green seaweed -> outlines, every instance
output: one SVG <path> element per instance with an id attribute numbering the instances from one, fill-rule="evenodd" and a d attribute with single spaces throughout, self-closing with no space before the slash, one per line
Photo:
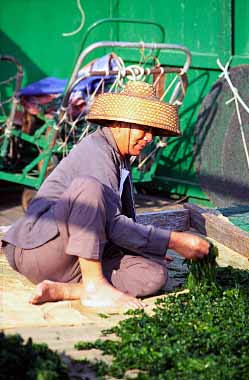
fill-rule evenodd
<path id="1" fill-rule="evenodd" d="M 211 243 L 210 242 L 210 247 L 208 255 L 203 257 L 202 259 L 192 260 L 194 259 L 188 260 L 184 260 L 187 264 L 189 271 L 187 282 L 187 287 L 191 292 L 199 287 L 208 287 L 216 285 L 216 276 L 217 264 L 216 260 L 218 256 L 218 248 Z"/>
<path id="2" fill-rule="evenodd" d="M 198 286 L 192 291 L 176 295 L 172 294 L 158 301 L 153 315 L 147 315 L 144 310 L 130 311 L 131 317 L 121 322 L 114 328 L 104 331 L 106 336 L 115 333 L 119 340 L 99 340 L 87 344 L 83 342 L 77 345 L 78 349 L 99 348 L 104 355 L 112 355 L 113 359 L 110 364 L 100 361 L 92 363 L 99 379 L 120 378 L 124 379 L 129 378 L 129 374 L 139 380 L 247 380 L 249 371 L 249 272 L 229 268 L 217 268 L 216 282 L 215 286 Z"/>
<path id="3" fill-rule="evenodd" d="M 102 313 L 98 313 L 97 315 L 101 318 L 103 319 L 107 319 L 110 318 L 110 315 Z"/>
<path id="4" fill-rule="evenodd" d="M 247 380 L 249 371 L 249 271 L 236 269 L 230 267 L 220 268 L 216 266 L 217 250 L 212 247 L 206 260 L 200 264 L 195 262 L 189 266 L 190 272 L 194 267 L 194 287 L 188 292 L 183 292 L 176 294 L 170 294 L 166 297 L 157 301 L 152 315 L 148 315 L 145 310 L 137 310 L 126 313 L 131 316 L 113 328 L 103 331 L 105 339 L 99 339 L 94 342 L 79 342 L 74 346 L 80 350 L 88 350 L 96 348 L 102 351 L 103 355 L 111 355 L 113 359 L 110 364 L 102 360 L 92 361 L 83 361 L 94 371 L 98 380 L 116 379 L 159 380 Z M 67 370 L 56 352 L 51 351 L 46 345 L 34 344 L 30 338 L 25 345 L 20 335 L 6 336 L 2 333 L 0 337 L 0 379 L 17 380 L 68 380 Z M 114 333 L 118 339 L 112 340 L 107 337 Z"/>
<path id="5" fill-rule="evenodd" d="M 34 344 L 30 337 L 25 344 L 20 335 L 6 335 L 1 332 L 0 335 L 0 379 L 3 380 L 68 380 L 67 370 L 60 357 L 57 353 L 49 349 L 46 344 Z"/>

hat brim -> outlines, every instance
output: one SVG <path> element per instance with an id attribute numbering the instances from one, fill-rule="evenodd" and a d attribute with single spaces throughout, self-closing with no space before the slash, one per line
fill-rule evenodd
<path id="1" fill-rule="evenodd" d="M 135 96 L 130 96 L 120 93 L 105 93 L 97 96 L 94 101 L 87 116 L 87 120 L 103 125 L 107 125 L 109 121 L 121 121 L 154 128 L 154 135 L 171 136 L 180 136 L 181 134 L 179 126 L 179 122 L 177 106 L 170 104 L 168 104 L 154 98 L 147 98 Z"/>

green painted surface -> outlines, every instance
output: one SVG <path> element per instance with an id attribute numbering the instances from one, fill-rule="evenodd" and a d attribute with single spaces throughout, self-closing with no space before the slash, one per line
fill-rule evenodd
<path id="1" fill-rule="evenodd" d="M 1 35 L 0 53 L 16 55 L 25 68 L 27 75 L 27 81 L 31 82 L 47 75 L 52 76 L 67 77 L 70 73 L 74 61 L 79 51 L 83 35 L 87 29 L 94 21 L 107 17 L 113 17 L 136 18 L 153 20 L 161 24 L 165 28 L 166 34 L 165 42 L 185 45 L 190 49 L 193 56 L 193 66 L 199 68 L 216 68 L 216 57 L 227 60 L 232 53 L 231 1 L 225 0 L 205 1 L 201 3 L 197 0 L 158 0 L 156 4 L 148 0 L 136 2 L 129 0 L 120 0 L 82 1 L 82 5 L 85 15 L 85 24 L 80 33 L 70 37 L 64 37 L 63 33 L 71 32 L 79 27 L 81 22 L 81 15 L 78 9 L 76 0 L 66 1 L 55 0 L 51 2 L 47 0 L 0 0 L 2 12 L 0 13 Z M 130 26 L 124 25 L 115 26 L 104 25 L 96 30 L 88 39 L 87 44 L 102 39 L 114 39 L 140 41 L 149 38 L 151 42 L 156 42 L 159 38 L 153 27 L 144 28 L 135 24 Z M 239 32 L 236 36 L 235 43 L 238 47 L 237 54 L 248 55 L 248 40 L 246 30 L 246 23 L 249 7 L 246 1 L 238 0 L 235 4 L 235 12 L 239 25 Z M 161 61 L 179 65 L 179 55 L 169 57 L 162 53 Z M 245 3 L 242 8 L 239 3 Z"/>
<path id="2" fill-rule="evenodd" d="M 144 0 L 141 7 L 141 2 L 120 0 L 119 5 L 119 11 L 122 17 L 139 17 L 150 18 L 156 20 L 164 26 L 166 31 L 166 38 L 165 42 L 181 44 L 186 46 L 190 49 L 193 56 L 193 66 L 198 67 L 216 67 L 215 61 L 218 56 L 223 59 L 229 58 L 231 51 L 231 6 L 230 1 L 226 0 L 205 1 L 193 0 L 160 0 L 155 3 L 150 0 Z M 171 58 L 170 63 L 179 64 L 179 56 Z M 136 30 L 132 29 L 128 32 L 135 34 Z"/>
<path id="3" fill-rule="evenodd" d="M 248 32 L 249 10 L 249 2 L 246 0 L 236 0 L 234 6 L 234 28 L 235 32 L 234 35 L 234 54 L 239 56 L 240 57 L 247 57 L 248 59 L 249 53 L 249 43 Z"/>
<path id="4" fill-rule="evenodd" d="M 79 52 L 79 47 L 86 28 L 96 20 L 100 18 L 111 16 L 109 4 L 109 0 L 93 1 L 87 1 L 85 12 L 86 20 L 83 30 L 79 33 L 70 37 L 64 37 L 62 33 L 68 33 L 73 31 L 78 28 L 81 22 L 81 16 L 76 1 L 44 0 L 0 0 L 1 11 L 0 16 L 1 32 L 0 37 L 1 41 L 0 48 L 0 53 L 15 55 L 24 67 L 26 75 L 26 81 L 30 83 L 45 76 L 57 76 L 63 78 L 69 77 L 73 64 Z"/>
<path id="5" fill-rule="evenodd" d="M 189 73 L 189 88 L 183 105 L 180 112 L 183 137 L 169 139 L 167 147 L 156 156 L 157 163 L 148 174 L 144 175 L 135 170 L 134 177 L 136 181 L 149 181 L 153 178 L 159 188 L 193 197 L 201 198 L 205 201 L 206 197 L 201 191 L 196 176 L 194 166 L 195 157 L 193 153 L 194 128 L 201 103 L 220 73 L 215 60 L 219 57 L 223 64 L 233 55 L 232 65 L 237 65 L 243 63 L 249 64 L 249 39 L 248 34 L 249 2 L 245 0 L 205 0 L 201 2 L 197 0 L 159 0 L 155 2 L 148 0 L 139 1 L 127 0 L 91 0 L 81 1 L 85 14 L 85 24 L 80 33 L 70 37 L 63 37 L 63 33 L 71 32 L 79 27 L 82 19 L 75 0 L 68 1 L 54 0 L 0 0 L 0 23 L 1 27 L 0 38 L 0 54 L 11 54 L 17 57 L 25 69 L 25 77 L 24 84 L 30 83 L 46 76 L 69 77 L 80 48 L 84 34 L 89 26 L 97 20 L 110 17 L 138 18 L 144 20 L 148 19 L 162 24 L 166 31 L 165 43 L 183 44 L 190 49 L 193 57 L 191 69 Z M 95 41 L 112 39 L 135 41 L 159 42 L 160 36 L 152 26 L 146 28 L 139 25 L 113 25 L 107 24 L 99 27 L 89 36 L 86 46 Z M 178 65 L 182 64 L 182 57 L 178 54 L 170 54 L 162 53 L 159 58 L 162 64 Z M 127 54 L 127 58 L 134 59 L 134 54 Z M 3 69 L 0 78 L 5 73 Z"/>

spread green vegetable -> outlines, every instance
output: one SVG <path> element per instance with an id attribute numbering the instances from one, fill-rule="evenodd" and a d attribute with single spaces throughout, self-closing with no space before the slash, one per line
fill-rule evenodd
<path id="1" fill-rule="evenodd" d="M 107 339 L 110 334 L 115 333 L 119 340 L 108 339 L 91 342 L 78 342 L 76 346 L 79 350 L 98 348 L 105 354 L 111 354 L 114 360 L 109 364 L 104 361 L 93 362 L 88 364 L 95 370 L 97 379 L 131 378 L 141 380 L 247 380 L 249 371 L 249 271 L 230 268 L 216 268 L 215 260 L 217 256 L 217 249 L 212 247 L 207 258 L 203 261 L 188 263 L 190 273 L 187 281 L 190 291 L 184 293 L 172 294 L 158 301 L 153 315 L 147 315 L 144 310 L 129 312 L 131 317 L 121 322 L 115 327 L 104 332 Z M 67 380 L 68 376 L 58 354 L 53 352 L 45 345 L 33 344 L 30 339 L 25 345 L 19 336 L 6 337 L 1 333 L 0 338 L 0 362 L 1 368 L 0 379 L 41 380 Z"/>
<path id="2" fill-rule="evenodd" d="M 158 301 L 153 316 L 149 316 L 142 310 L 131 312 L 132 317 L 119 323 L 116 327 L 105 332 L 106 336 L 115 333 L 119 339 L 114 341 L 109 339 L 93 342 L 79 342 L 75 347 L 81 350 L 95 348 L 100 349 L 103 353 L 112 355 L 113 359 L 111 365 L 101 361 L 92 364 L 97 373 L 97 379 L 119 378 L 126 379 L 131 375 L 139 380 L 174 380 L 178 379 L 189 380 L 247 380 L 249 371 L 249 272 L 230 268 L 217 268 L 217 280 L 216 276 L 216 265 L 217 249 L 213 245 L 206 260 L 195 262 L 191 261 L 188 265 L 190 272 L 187 282 L 190 292 L 176 295 L 169 295 L 162 300 Z"/>
<path id="3" fill-rule="evenodd" d="M 67 373 L 66 367 L 57 353 L 50 350 L 46 344 L 34 344 L 30 338 L 24 345 L 23 339 L 18 335 L 14 335 L 6 336 L 2 333 L 0 333 L 0 379 L 5 380 L 69 380 Z"/>

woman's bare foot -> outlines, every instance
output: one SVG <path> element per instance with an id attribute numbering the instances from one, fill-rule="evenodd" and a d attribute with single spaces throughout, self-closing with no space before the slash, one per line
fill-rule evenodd
<path id="1" fill-rule="evenodd" d="M 127 294 L 121 292 L 104 280 L 99 283 L 77 284 L 62 283 L 45 280 L 38 284 L 33 295 L 32 296 L 29 301 L 32 304 L 42 304 L 46 302 L 52 302 L 64 300 L 70 300 L 81 299 L 81 304 L 86 307 L 103 308 L 110 308 L 120 310 L 136 309 L 144 307 L 143 303 L 139 300 Z"/>
<path id="2" fill-rule="evenodd" d="M 119 310 L 123 310 L 143 308 L 144 306 L 141 301 L 131 296 L 120 291 L 111 285 L 106 279 L 103 274 L 101 261 L 79 258 L 82 273 L 83 283 L 78 284 L 62 283 L 46 280 L 37 285 L 35 292 L 29 302 L 33 304 L 40 304 L 46 302 L 50 302 L 64 300 L 80 299 L 83 306 L 97 308 L 109 308 Z"/>
<path id="3" fill-rule="evenodd" d="M 140 300 L 122 292 L 115 288 L 106 281 L 97 284 L 90 282 L 82 286 L 81 304 L 86 307 L 103 308 L 113 308 L 121 310 L 136 309 L 143 308 L 144 304 Z"/>
<path id="4" fill-rule="evenodd" d="M 143 303 L 139 300 L 131 296 L 120 291 L 111 285 L 106 279 L 103 274 L 102 265 L 101 261 L 79 258 L 83 281 L 82 286 L 80 299 L 83 306 L 97 308 L 106 308 L 119 311 L 122 311 L 130 309 L 136 309 L 144 307 Z"/>
<path id="5" fill-rule="evenodd" d="M 79 299 L 82 291 L 82 284 L 76 284 L 64 283 L 54 282 L 49 280 L 45 280 L 38 284 L 34 292 L 29 301 L 30 303 L 35 304 L 41 304 L 47 302 L 51 302 L 63 300 L 70 300 Z"/>

